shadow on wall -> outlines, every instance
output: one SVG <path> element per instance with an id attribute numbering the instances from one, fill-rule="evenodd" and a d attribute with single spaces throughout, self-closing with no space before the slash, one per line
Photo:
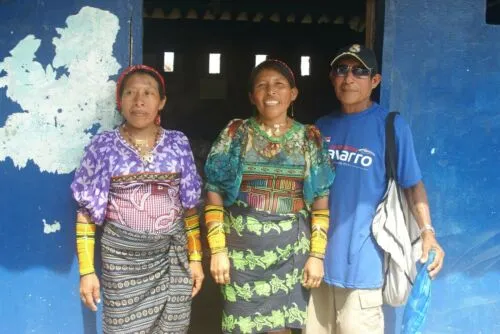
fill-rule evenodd
<path id="1" fill-rule="evenodd" d="M 446 281 L 445 278 L 458 273 L 473 279 L 481 279 L 485 277 L 487 273 L 500 272 L 500 229 L 485 231 L 478 234 L 473 234 L 463 233 L 445 237 L 438 238 L 446 253 L 445 264 L 442 270 L 439 274 L 438 279 Z M 384 306 L 384 314 L 386 327 L 385 334 L 396 334 L 400 333 L 403 307 L 397 308 L 393 308 L 389 306 Z M 431 300 L 431 308 L 427 315 L 432 315 L 433 312 L 443 312 L 438 310 L 434 311 L 432 309 L 434 304 Z M 461 298 L 467 298 L 471 291 L 464 290 Z M 428 317 L 427 325 L 431 325 L 432 318 Z M 493 297 L 497 294 L 492 290 L 491 292 Z M 473 296 L 474 299 L 481 298 L 478 296 Z M 491 288 L 493 289 L 495 285 L 493 282 Z M 438 290 L 435 291 L 439 294 Z"/>
<path id="2" fill-rule="evenodd" d="M 0 224 L 0 267 L 14 273 L 41 267 L 57 273 L 69 274 L 76 257 L 75 234 L 75 218 L 76 206 L 69 187 L 74 174 L 60 175 L 49 173 L 41 173 L 37 166 L 30 162 L 25 168 L 19 169 L 13 166 L 12 161 L 8 160 L 2 164 L 2 185 L 0 189 L 0 197 L 2 201 Z M 98 334 L 98 322 L 101 317 L 100 312 L 95 313 L 87 309 L 81 302 L 82 326 L 84 334 Z M 100 268 L 100 243 L 96 242 L 96 268 Z M 78 274 L 76 273 L 67 279 L 78 285 Z M 100 236 L 98 231 L 97 242 Z M 77 292 L 74 297 L 78 298 Z"/>
<path id="3" fill-rule="evenodd" d="M 465 233 L 455 236 L 446 237 L 446 243 L 442 243 L 446 253 L 447 260 L 440 275 L 442 277 L 455 272 L 459 272 L 467 275 L 471 277 L 481 277 L 490 272 L 500 272 L 500 229 L 495 229 L 482 232 L 472 235 Z"/>
<path id="4" fill-rule="evenodd" d="M 45 267 L 57 272 L 68 273 L 76 255 L 74 225 L 76 205 L 72 198 L 69 186 L 72 180 L 73 174 L 65 175 L 59 175 L 48 173 L 40 173 L 39 168 L 30 161 L 25 168 L 19 169 L 13 166 L 9 158 L 6 162 L 2 163 L 2 185 L 0 189 L 0 198 L 2 198 L 1 223 L 0 237 L 2 250 L 0 260 L 0 266 L 12 271 L 22 271 L 34 267 Z"/>

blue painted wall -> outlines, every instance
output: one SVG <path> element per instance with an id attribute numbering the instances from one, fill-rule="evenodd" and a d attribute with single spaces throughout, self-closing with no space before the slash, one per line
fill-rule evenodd
<path id="1" fill-rule="evenodd" d="M 385 0 L 382 103 L 392 110 L 399 110 L 409 122 L 413 131 L 416 148 L 430 199 L 433 222 L 438 232 L 438 237 L 447 252 L 446 264 L 440 276 L 433 284 L 432 302 L 424 333 L 500 333 L 500 225 L 499 219 L 500 177 L 498 171 L 500 164 L 500 113 L 500 26 L 485 24 L 486 0 L 435 1 L 431 0 Z M 389 313 L 389 333 L 398 332 L 401 309 L 394 314 Z"/>
<path id="2" fill-rule="evenodd" d="M 499 151 L 500 109 L 500 27 L 485 24 L 486 0 L 433 1 L 429 0 L 385 0 L 382 104 L 393 110 L 399 110 L 411 124 L 417 152 L 430 198 L 433 219 L 439 238 L 447 253 L 445 268 L 433 285 L 433 299 L 424 333 L 500 333 L 500 236 L 498 200 L 500 196 L 500 176 L 495 172 L 500 164 Z M 0 333 L 99 333 L 99 317 L 82 308 L 78 296 L 78 275 L 74 247 L 74 205 L 68 188 L 72 173 L 43 172 L 35 160 L 28 161 L 24 167 L 17 167 L 13 160 L 7 157 L 0 165 Z M 142 50 L 142 2 L 130 0 L 83 1 L 73 0 L 34 1 L 30 0 L 3 0 L 0 5 L 0 64 L 8 57 L 19 41 L 31 34 L 42 41 L 33 59 L 45 68 L 53 61 L 56 54 L 52 39 L 58 36 L 57 28 L 64 28 L 68 17 L 77 14 L 85 5 L 109 11 L 118 17 L 120 29 L 113 45 L 113 55 L 120 66 L 140 62 Z M 7 87 L 0 89 L 0 128 L 4 127 L 9 116 L 27 111 L 7 96 Z M 387 333 L 398 333 L 401 310 L 387 310 Z M 55 69 L 58 77 L 69 73 L 63 66 Z M 61 227 L 48 234 L 43 228 L 54 228 L 57 221 Z M 7 72 L 0 70 L 0 82 Z M 39 87 L 35 86 L 30 93 L 37 94 Z M 33 135 L 25 133 L 27 140 Z"/>
<path id="3" fill-rule="evenodd" d="M 78 293 L 78 273 L 75 252 L 74 222 L 75 208 L 69 189 L 72 173 L 56 167 L 50 167 L 51 156 L 55 156 L 50 144 L 61 139 L 46 137 L 41 123 L 40 130 L 26 131 L 23 135 L 29 145 L 36 145 L 34 138 L 40 139 L 42 153 L 39 157 L 28 161 L 25 165 L 12 157 L 20 156 L 24 146 L 8 147 L 5 141 L 15 137 L 13 133 L 1 132 L 0 143 L 2 154 L 0 161 L 0 333 L 96 333 L 100 326 L 95 314 L 83 308 Z M 36 96 L 42 91 L 69 97 L 75 96 L 74 90 L 82 88 L 71 86 L 86 80 L 85 71 L 91 72 L 107 59 L 117 63 L 108 67 L 114 70 L 105 80 L 115 81 L 120 67 L 126 66 L 131 62 L 140 62 L 142 57 L 142 1 L 126 0 L 100 0 L 96 1 L 68 0 L 34 1 L 30 0 L 0 1 L 0 129 L 5 130 L 9 117 L 15 114 L 20 116 L 35 115 L 36 110 L 43 110 L 42 102 L 38 101 L 31 107 L 27 108 L 24 103 L 8 97 L 13 91 L 14 81 L 1 83 L 8 77 L 22 79 L 19 72 L 15 77 L 13 68 L 5 68 L 8 58 L 20 59 L 24 56 L 11 54 L 18 43 L 29 35 L 41 42 L 33 59 L 23 59 L 24 66 L 39 65 L 40 73 L 47 74 L 54 70 L 56 79 L 50 87 L 41 87 L 44 81 L 41 77 L 28 87 L 29 94 Z M 71 44 L 58 49 L 52 44 L 62 36 L 70 37 L 64 43 L 71 43 L 70 27 L 75 34 L 85 33 L 67 21 L 68 17 L 77 17 L 84 7 L 97 13 L 96 18 L 114 18 L 119 26 L 114 43 L 110 43 L 111 51 L 105 60 L 99 52 L 100 43 L 94 43 L 92 49 L 98 52 L 86 54 L 80 61 L 87 64 L 75 68 L 60 65 L 61 59 L 69 57 Z M 57 126 L 72 126 L 72 121 L 81 123 L 84 113 L 96 112 L 96 105 L 87 105 L 80 109 L 81 114 L 68 114 L 72 106 L 60 107 L 61 120 L 66 115 L 72 116 Z M 92 23 L 108 30 L 110 21 Z M 100 123 L 96 121 L 96 125 L 87 130 L 89 135 L 99 129 Z M 81 68 L 84 77 L 75 80 L 74 75 Z M 60 84 L 66 77 L 72 78 L 64 88 Z M 111 91 L 105 99 L 114 104 L 114 98 Z M 75 59 L 64 59 L 64 64 L 70 64 Z M 26 69 L 27 75 L 34 74 L 33 69 Z M 110 105 L 103 102 L 98 108 Z M 111 116 L 104 115 L 102 121 Z"/>

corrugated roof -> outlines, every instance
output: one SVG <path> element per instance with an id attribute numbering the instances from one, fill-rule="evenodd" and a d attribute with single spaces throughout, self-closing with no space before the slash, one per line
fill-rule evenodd
<path id="1" fill-rule="evenodd" d="M 352 30 L 362 32 L 365 28 L 365 0 L 346 0 L 336 6 L 332 6 L 333 1 L 319 1 L 315 0 L 303 1 L 234 1 L 230 0 L 208 1 L 176 1 L 144 0 L 144 17 L 156 19 L 217 20 L 234 21 L 266 22 L 296 24 L 348 24 Z"/>

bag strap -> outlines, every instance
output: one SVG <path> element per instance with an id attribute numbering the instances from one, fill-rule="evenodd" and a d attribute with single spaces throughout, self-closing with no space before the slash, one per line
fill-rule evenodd
<path id="1" fill-rule="evenodd" d="M 396 115 L 399 115 L 399 112 L 393 111 L 388 114 L 386 118 L 385 135 L 386 135 L 385 150 L 385 160 L 386 174 L 387 180 L 393 179 L 397 181 L 397 155 L 395 135 L 395 130 L 394 123 Z"/>
<path id="2" fill-rule="evenodd" d="M 386 118 L 386 126 L 385 131 L 386 139 L 385 156 L 386 176 L 388 181 L 392 178 L 397 182 L 397 152 L 396 148 L 395 127 L 394 125 L 395 117 L 401 113 L 394 111 L 393 112 L 389 112 Z M 385 289 L 387 282 L 387 278 L 389 273 L 391 262 L 391 256 L 389 252 L 386 260 L 389 265 L 385 268 L 384 277 L 384 282 L 383 289 Z M 401 196 L 405 196 L 400 192 L 400 187 L 396 187 L 399 204 L 402 211 L 403 209 Z M 404 272 L 405 276 L 409 284 L 412 286 L 414 285 L 414 281 L 405 270 Z M 417 241 L 420 237 L 416 240 L 412 241 L 412 245 Z"/>

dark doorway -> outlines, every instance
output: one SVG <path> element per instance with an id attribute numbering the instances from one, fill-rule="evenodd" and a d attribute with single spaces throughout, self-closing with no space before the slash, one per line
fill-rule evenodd
<path id="1" fill-rule="evenodd" d="M 365 22 L 367 3 L 375 0 L 347 0 L 332 8 L 333 1 L 288 1 L 285 6 L 282 1 L 170 1 L 144 0 L 144 31 L 143 62 L 159 69 L 164 69 L 164 52 L 174 52 L 173 72 L 164 72 L 168 99 L 162 123 L 163 127 L 183 131 L 191 141 L 194 155 L 201 172 L 210 144 L 229 121 L 235 118 L 248 118 L 254 112 L 248 98 L 248 77 L 255 64 L 255 57 L 259 54 L 285 61 L 295 73 L 299 95 L 294 107 L 295 119 L 303 123 L 313 123 L 319 117 L 333 110 L 337 105 L 328 77 L 330 58 L 338 48 L 351 43 L 364 43 L 367 36 Z M 211 334 L 220 333 L 222 302 L 218 288 L 210 277 L 208 251 L 205 251 L 204 264 L 206 278 L 201 294 L 194 299 L 190 333 Z M 221 61 L 219 74 L 209 74 L 209 53 L 219 53 Z M 301 59 L 304 55 L 310 57 L 309 75 L 301 76 Z M 381 49 L 381 35 L 377 32 L 374 47 L 376 51 Z M 382 11 L 378 5 L 375 15 Z"/>
<path id="2" fill-rule="evenodd" d="M 498 0 L 487 0 L 486 3 L 486 22 L 487 24 L 498 25 L 500 24 L 500 1 Z"/>
<path id="3" fill-rule="evenodd" d="M 246 118 L 252 115 L 252 107 L 248 101 L 247 80 L 251 70 L 255 65 L 255 55 L 262 54 L 285 61 L 295 73 L 300 94 L 294 107 L 295 117 L 298 121 L 310 123 L 331 110 L 336 105 L 328 78 L 328 64 L 333 53 L 340 47 L 350 43 L 365 43 L 365 0 L 346 1 L 341 10 L 320 5 L 324 2 L 310 1 L 288 8 L 274 8 L 270 1 L 145 1 L 144 36 L 144 62 L 160 69 L 164 67 L 164 52 L 174 52 L 174 72 L 164 72 L 169 96 L 163 126 L 182 130 L 189 138 L 213 140 L 220 130 L 233 118 Z M 208 74 L 209 53 L 219 53 L 221 57 L 221 74 Z M 301 56 L 310 56 L 310 76 L 301 76 L 300 66 Z M 236 10 L 235 3 L 240 4 Z M 241 4 L 248 3 L 246 7 Z"/>

